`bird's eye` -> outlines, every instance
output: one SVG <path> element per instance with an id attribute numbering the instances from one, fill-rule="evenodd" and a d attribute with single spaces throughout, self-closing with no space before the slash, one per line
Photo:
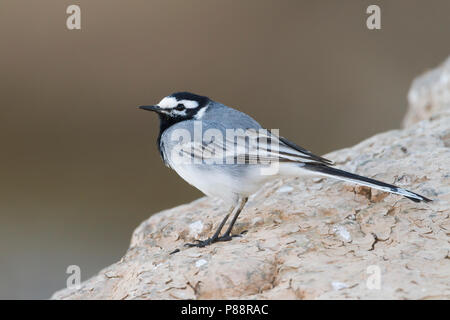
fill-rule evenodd
<path id="1" fill-rule="evenodd" d="M 175 108 L 175 110 L 180 111 L 184 110 L 185 108 L 186 107 L 182 104 L 178 104 Z"/>

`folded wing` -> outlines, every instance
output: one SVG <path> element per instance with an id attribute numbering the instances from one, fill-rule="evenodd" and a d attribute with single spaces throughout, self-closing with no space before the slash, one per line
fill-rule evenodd
<path id="1" fill-rule="evenodd" d="M 316 164 L 333 165 L 332 161 L 316 155 L 307 150 L 284 138 L 276 135 L 268 130 L 262 129 L 245 129 L 247 130 L 219 131 L 221 134 L 213 135 L 203 136 L 202 141 L 191 141 L 180 145 L 181 153 L 186 156 L 191 161 L 197 162 L 233 164 L 269 164 L 273 162 L 291 162 Z M 226 131 L 225 138 L 221 133 Z"/>

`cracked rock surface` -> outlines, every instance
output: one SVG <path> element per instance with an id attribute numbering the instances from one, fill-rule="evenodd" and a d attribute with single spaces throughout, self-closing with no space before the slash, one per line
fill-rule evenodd
<path id="1" fill-rule="evenodd" d="M 229 242 L 216 243 L 204 248 L 184 248 L 183 243 L 206 238 L 211 235 L 227 211 L 219 200 L 203 198 L 188 204 L 154 214 L 134 231 L 129 249 L 123 258 L 83 283 L 79 289 L 64 289 L 54 294 L 52 299 L 346 299 L 450 299 L 450 59 L 441 66 L 416 79 L 408 95 L 410 106 L 404 122 L 405 129 L 381 133 L 352 147 L 330 153 L 326 157 L 335 161 L 337 167 L 398 185 L 435 200 L 429 203 L 415 203 L 401 197 L 325 178 L 300 178 L 274 182 L 266 186 L 251 198 L 235 226 L 235 234 L 247 230 L 246 234 Z M 178 247 L 180 252 L 170 255 Z"/>

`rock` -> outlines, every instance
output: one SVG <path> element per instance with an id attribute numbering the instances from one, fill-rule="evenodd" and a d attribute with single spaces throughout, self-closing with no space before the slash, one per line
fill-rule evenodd
<path id="1" fill-rule="evenodd" d="M 442 113 L 448 115 L 450 111 L 450 56 L 440 67 L 430 71 L 419 77 L 414 80 L 408 94 L 409 109 L 404 119 L 403 124 L 405 128 L 419 121 L 433 117 L 441 116 Z"/>
<path id="2" fill-rule="evenodd" d="M 450 59 L 443 66 L 420 77 L 414 82 L 409 95 L 410 106 L 403 130 L 395 130 L 379 134 L 360 143 L 353 147 L 333 152 L 325 157 L 335 160 L 338 167 L 398 185 L 422 194 L 434 200 L 429 203 L 415 203 L 404 198 L 329 179 L 294 179 L 272 182 L 251 197 L 235 227 L 235 234 L 247 230 L 246 234 L 229 242 L 219 243 L 203 248 L 184 248 L 183 243 L 205 238 L 212 233 L 227 211 L 219 200 L 203 198 L 188 204 L 155 214 L 141 224 L 134 232 L 129 250 L 120 261 L 104 269 L 97 275 L 81 284 L 80 289 L 64 289 L 54 294 L 53 299 L 343 299 L 419 299 L 450 298 L 450 169 L 450 112 L 449 95 Z M 169 254 L 179 248 L 177 253 Z"/>

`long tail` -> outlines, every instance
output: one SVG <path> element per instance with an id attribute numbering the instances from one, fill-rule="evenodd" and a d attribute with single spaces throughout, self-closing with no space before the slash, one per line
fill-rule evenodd
<path id="1" fill-rule="evenodd" d="M 332 177 L 338 179 L 355 183 L 373 188 L 392 193 L 396 194 L 401 195 L 415 202 L 419 202 L 421 201 L 428 202 L 432 200 L 418 194 L 399 187 L 369 178 L 351 173 L 338 169 L 334 168 L 321 164 L 305 164 L 301 169 L 306 169 L 317 173 L 326 176 Z"/>

